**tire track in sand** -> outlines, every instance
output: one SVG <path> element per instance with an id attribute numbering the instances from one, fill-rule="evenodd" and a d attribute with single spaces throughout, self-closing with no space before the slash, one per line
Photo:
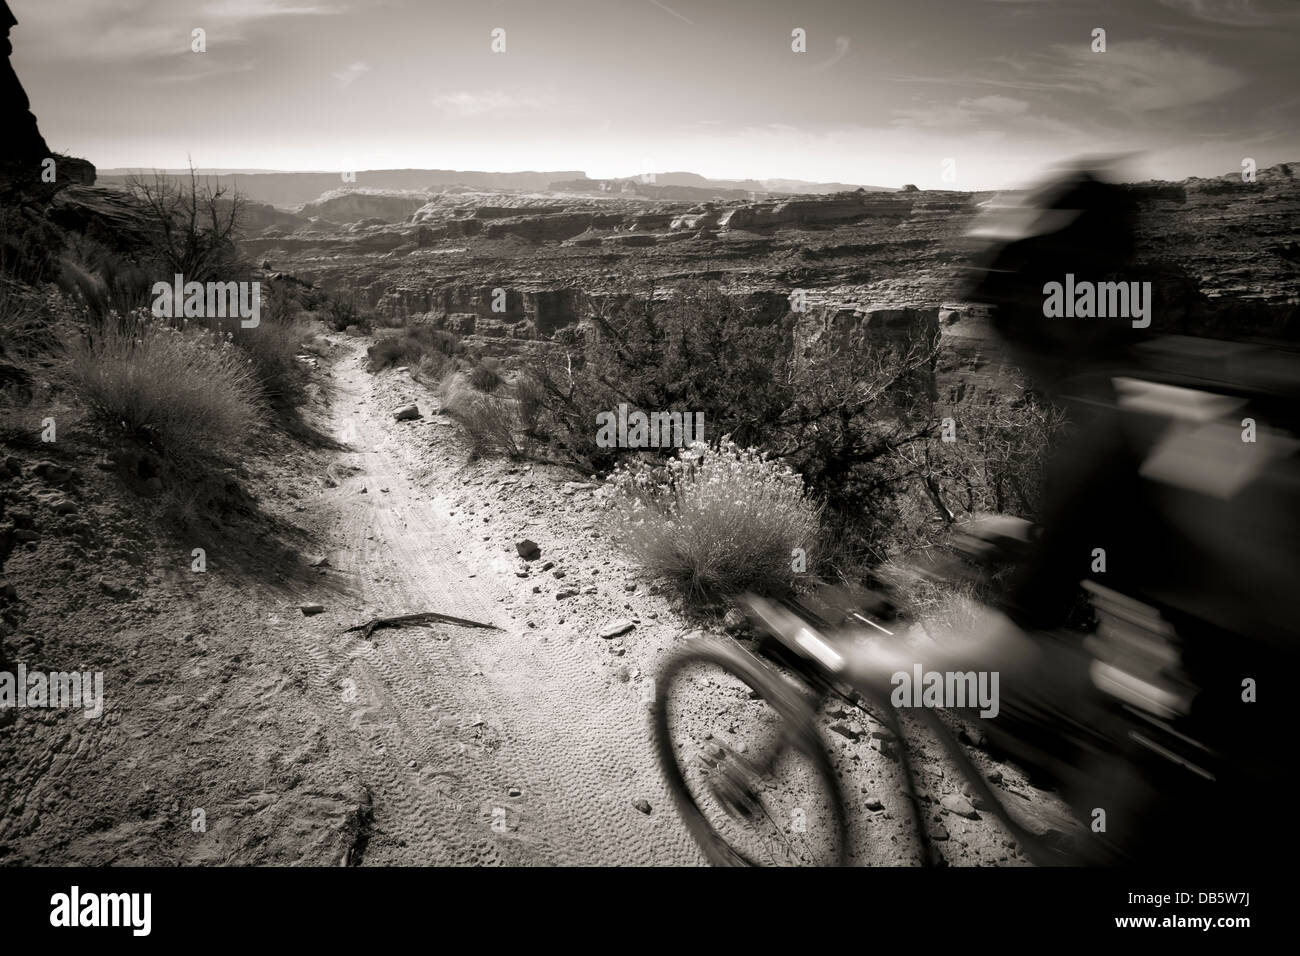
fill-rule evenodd
<path id="1" fill-rule="evenodd" d="M 356 741 L 359 764 L 373 799 L 373 833 L 364 858 L 367 864 L 693 864 L 703 861 L 672 811 L 655 766 L 638 688 L 609 682 L 600 670 L 599 650 L 565 635 L 521 627 L 507 613 L 513 597 L 498 583 L 503 568 L 470 548 L 437 501 L 413 486 L 382 417 L 388 413 L 367 403 L 363 350 L 347 339 L 351 353 L 334 366 L 335 399 L 324 432 L 352 438 L 352 450 L 340 453 L 340 464 L 355 469 L 331 497 L 330 561 L 352 586 L 363 609 L 356 619 L 431 610 L 498 625 L 500 632 L 448 626 L 380 629 L 367 639 L 332 628 L 302 631 L 301 658 L 312 666 L 312 687 Z M 645 797 L 658 809 L 647 817 L 632 805 Z"/>

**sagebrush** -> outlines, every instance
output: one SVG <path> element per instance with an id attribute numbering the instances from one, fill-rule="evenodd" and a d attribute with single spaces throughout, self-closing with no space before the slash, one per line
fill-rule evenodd
<path id="1" fill-rule="evenodd" d="M 617 468 L 611 475 L 611 507 L 615 517 L 615 538 L 623 550 L 641 566 L 674 581 L 694 594 L 731 594 L 748 589 L 771 593 L 791 590 L 814 556 L 822 508 L 808 496 L 802 478 L 786 465 L 752 449 L 743 449 L 725 437 L 713 446 L 697 442 L 661 467 L 634 464 Z"/>

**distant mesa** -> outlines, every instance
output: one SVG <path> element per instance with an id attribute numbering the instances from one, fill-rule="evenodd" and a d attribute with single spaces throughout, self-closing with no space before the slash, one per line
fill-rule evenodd
<path id="1" fill-rule="evenodd" d="M 371 220 L 381 223 L 399 223 L 409 221 L 413 214 L 430 200 L 428 192 L 418 191 L 358 189 L 354 190 L 340 190 L 331 191 L 304 205 L 298 212 L 302 215 L 339 223 L 353 223 Z"/>
<path id="2" fill-rule="evenodd" d="M 345 181 L 341 172 L 285 172 L 251 173 L 198 169 L 198 173 L 213 185 L 237 190 L 245 199 L 273 205 L 282 209 L 297 209 L 340 190 L 395 192 L 514 191 L 543 191 L 554 180 L 584 178 L 582 171 L 541 171 L 495 172 L 436 169 L 405 169 L 349 171 L 349 178 Z M 168 178 L 188 178 L 189 172 L 133 169 L 101 170 L 100 181 L 119 185 L 140 174 L 152 176 L 155 172 Z"/>
<path id="3" fill-rule="evenodd" d="M 346 193 L 398 195 L 424 193 L 426 202 L 440 195 L 447 196 L 476 193 L 575 194 L 587 197 L 626 198 L 657 202 L 749 201 L 800 196 L 827 196 L 858 191 L 873 193 L 895 192 L 894 188 L 783 179 L 755 180 L 715 180 L 690 172 L 668 172 L 614 179 L 591 179 L 582 171 L 539 172 L 535 171 L 504 172 L 434 169 L 369 170 L 350 172 L 346 181 L 340 172 L 301 171 L 271 172 L 199 168 L 197 172 L 215 186 L 233 188 L 249 200 L 314 215 L 330 221 L 350 222 L 362 218 L 386 218 L 390 213 L 375 211 L 360 214 L 305 211 L 305 206 L 329 202 L 336 210 L 348 204 L 339 197 Z M 189 176 L 189 170 L 101 169 L 100 182 L 121 185 L 132 177 L 160 175 L 178 180 Z"/>

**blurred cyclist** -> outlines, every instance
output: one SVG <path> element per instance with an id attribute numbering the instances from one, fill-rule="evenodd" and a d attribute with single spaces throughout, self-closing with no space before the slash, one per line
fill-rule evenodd
<path id="1" fill-rule="evenodd" d="M 991 323 L 1035 387 L 1069 410 L 1073 428 L 1049 465 L 1041 529 L 1000 612 L 992 610 L 959 651 L 942 650 L 918 661 L 916 653 L 880 644 L 848 661 L 848 679 L 888 697 L 891 675 L 921 662 L 928 671 L 998 670 L 1003 707 L 988 729 L 1003 746 L 1053 774 L 1082 820 L 1106 810 L 1106 832 L 1096 834 L 1093 856 L 1152 862 L 1248 858 L 1257 852 L 1266 818 L 1254 806 L 1279 776 L 1276 712 L 1254 696 L 1287 694 L 1281 676 L 1294 661 L 1300 606 L 1296 536 L 1300 478 L 1294 433 L 1300 372 L 1294 353 L 1242 344 L 1164 336 L 1120 318 L 1047 318 L 1044 307 L 1048 283 L 1134 281 L 1135 207 L 1126 190 L 1088 168 L 1076 168 L 978 225 L 971 235 L 987 241 L 966 298 L 989 305 Z M 966 542 L 1008 535 L 1006 518 L 969 527 Z M 1090 605 L 1098 620 L 1089 638 L 1077 624 Z"/>

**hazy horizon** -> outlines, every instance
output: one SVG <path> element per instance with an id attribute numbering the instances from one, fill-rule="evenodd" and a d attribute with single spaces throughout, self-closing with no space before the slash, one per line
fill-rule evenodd
<path id="1" fill-rule="evenodd" d="M 899 187 L 982 189 L 1021 185 L 1052 163 L 1081 154 L 1131 154 L 1131 178 L 1177 179 L 1228 174 L 1250 156 L 1262 167 L 1300 158 L 1300 98 L 1291 70 L 1300 6 L 1280 0 L 960 0 L 749 2 L 740 13 L 729 0 L 560 0 L 532 7 L 516 1 L 433 3 L 399 0 L 118 0 L 109 7 L 89 0 L 10 0 L 19 24 L 13 31 L 14 63 L 51 148 L 88 159 L 101 168 L 205 168 L 295 172 L 380 169 L 581 170 L 593 178 L 622 178 L 649 171 L 684 170 L 715 179 L 790 179 Z M 205 29 L 207 53 L 190 52 L 192 29 Z M 806 30 L 806 53 L 793 53 L 791 31 Z M 1091 51 L 1093 29 L 1106 30 L 1106 52 Z M 505 30 L 505 52 L 491 51 L 496 27 Z M 955 180 L 942 179 L 946 159 L 955 160 Z"/>

